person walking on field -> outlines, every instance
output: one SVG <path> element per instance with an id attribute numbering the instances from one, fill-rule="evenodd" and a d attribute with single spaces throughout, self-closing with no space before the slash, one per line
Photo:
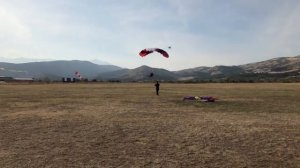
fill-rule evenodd
<path id="1" fill-rule="evenodd" d="M 158 97 L 159 93 L 159 87 L 160 85 L 158 81 L 157 80 L 155 86 L 156 90 L 156 94 Z"/>

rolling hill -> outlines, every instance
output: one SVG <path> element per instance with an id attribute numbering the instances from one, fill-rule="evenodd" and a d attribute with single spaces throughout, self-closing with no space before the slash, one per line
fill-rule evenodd
<path id="1" fill-rule="evenodd" d="M 99 65 L 86 61 L 82 61 L 74 60 L 72 61 L 55 61 L 39 62 L 23 63 L 19 64 L 7 63 L 0 63 L 0 76 L 23 77 L 32 77 L 37 79 L 41 79 L 48 78 L 52 80 L 59 80 L 63 77 L 75 77 L 74 73 L 77 71 L 85 78 L 94 78 L 100 73 L 118 70 L 122 68 L 112 65 Z"/>
<path id="2" fill-rule="evenodd" d="M 99 74 L 100 75 L 96 78 L 102 80 L 112 80 L 131 81 L 146 81 L 161 80 L 165 80 L 170 81 L 177 80 L 177 75 L 174 73 L 170 71 L 163 69 L 156 68 L 152 68 L 148 66 L 143 65 L 143 66 L 133 69 L 123 69 L 116 71 Z M 150 74 L 153 73 L 153 77 L 150 77 Z"/>
<path id="3" fill-rule="evenodd" d="M 272 80 L 278 79 L 295 78 L 300 79 L 300 56 L 293 57 L 281 57 L 259 62 L 236 66 L 225 66 L 203 67 L 198 67 L 174 72 L 180 77 L 177 79 L 188 80 L 213 80 L 211 79 L 220 80 L 230 80 L 234 81 L 245 80 L 245 81 L 250 80 L 255 80 L 253 81 L 269 79 Z"/>
<path id="4" fill-rule="evenodd" d="M 291 57 L 285 57 L 275 58 L 270 60 L 254 63 L 244 65 L 239 66 L 244 69 L 246 73 L 282 73 L 295 72 L 299 72 L 300 70 L 300 54 L 299 56 Z"/>

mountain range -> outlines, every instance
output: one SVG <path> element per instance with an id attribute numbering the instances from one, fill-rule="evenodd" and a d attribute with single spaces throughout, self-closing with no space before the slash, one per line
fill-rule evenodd
<path id="1" fill-rule="evenodd" d="M 111 71 L 115 71 L 121 69 L 120 67 L 112 65 L 100 65 L 96 64 L 86 61 L 73 60 L 71 61 L 53 61 L 35 62 L 15 64 L 13 63 L 6 63 L 0 62 L 0 76 L 5 76 L 19 78 L 29 78 L 42 79 L 59 80 L 63 77 L 72 77 L 70 78 L 76 77 L 74 72 L 79 72 L 83 78 L 88 78 L 88 79 L 97 77 L 98 73 L 101 73 Z"/>
<path id="2" fill-rule="evenodd" d="M 294 79 L 291 81 L 300 81 L 300 55 L 293 57 L 281 57 L 259 62 L 235 66 L 226 66 L 222 65 L 210 67 L 203 66 L 176 71 L 169 71 L 165 69 L 154 68 L 144 65 L 140 67 L 132 69 L 127 69 L 112 65 L 100 65 L 87 61 L 81 61 L 77 60 L 69 61 L 48 61 L 24 63 L 15 64 L 13 63 L 0 62 L 0 76 L 19 77 L 32 77 L 36 79 L 40 79 L 61 80 L 62 77 L 75 77 L 75 72 L 80 72 L 81 76 L 90 80 L 99 80 L 106 81 L 110 80 L 125 81 L 151 81 L 155 80 L 166 81 L 188 81 L 192 82 L 203 81 L 257 81 L 265 80 L 270 81 L 279 80 L 287 80 Z M 150 74 L 154 74 L 151 78 Z"/>

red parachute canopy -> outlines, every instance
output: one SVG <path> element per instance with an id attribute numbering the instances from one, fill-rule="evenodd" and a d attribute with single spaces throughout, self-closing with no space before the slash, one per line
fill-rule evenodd
<path id="1" fill-rule="evenodd" d="M 138 54 L 142 57 L 143 57 L 149 54 L 154 52 L 154 51 L 158 52 L 164 56 L 164 57 L 168 58 L 169 56 L 167 52 L 161 49 L 157 48 L 147 48 L 143 50 Z"/>

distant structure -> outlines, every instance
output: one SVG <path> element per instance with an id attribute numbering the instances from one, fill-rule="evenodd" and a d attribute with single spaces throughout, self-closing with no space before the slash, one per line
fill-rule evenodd
<path id="1" fill-rule="evenodd" d="M 0 76 L 0 81 L 9 82 L 9 81 L 13 81 L 14 79 L 15 78 L 11 77 Z"/>
<path id="2" fill-rule="evenodd" d="M 77 79 L 75 78 L 63 77 L 62 80 L 63 83 L 73 83 L 77 81 Z"/>
<path id="3" fill-rule="evenodd" d="M 0 81 L 9 82 L 32 82 L 36 79 L 32 78 L 16 78 L 12 77 L 0 76 Z"/>
<path id="4" fill-rule="evenodd" d="M 15 81 L 24 82 L 31 82 L 35 80 L 34 78 L 14 78 Z"/>

